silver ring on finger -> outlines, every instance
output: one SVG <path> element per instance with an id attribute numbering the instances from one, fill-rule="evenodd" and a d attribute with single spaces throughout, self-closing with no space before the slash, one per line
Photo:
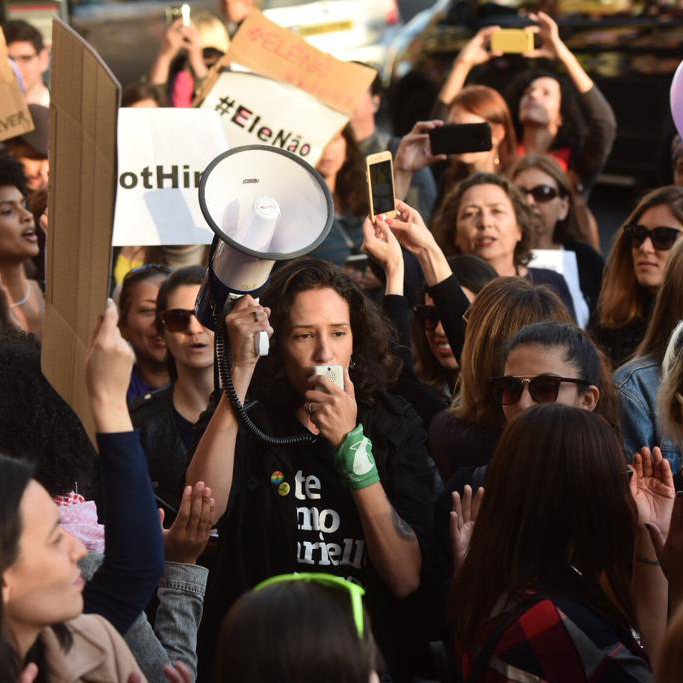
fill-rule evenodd
<path id="1" fill-rule="evenodd" d="M 310 415 L 312 415 L 313 411 L 313 404 L 309 401 L 310 402 L 306 402 L 305 407 L 306 412 Z"/>

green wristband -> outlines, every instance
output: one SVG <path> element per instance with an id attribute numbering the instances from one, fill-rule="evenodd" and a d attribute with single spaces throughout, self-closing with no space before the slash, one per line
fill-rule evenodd
<path id="1" fill-rule="evenodd" d="M 363 433 L 363 427 L 360 423 L 355 429 L 348 433 L 335 455 L 335 466 L 346 486 L 353 490 L 360 490 L 380 481 L 372 451 L 372 443 Z"/>

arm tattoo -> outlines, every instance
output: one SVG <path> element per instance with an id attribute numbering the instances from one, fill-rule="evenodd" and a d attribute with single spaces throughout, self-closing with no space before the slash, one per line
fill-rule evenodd
<path id="1" fill-rule="evenodd" d="M 393 507 L 391 508 L 392 516 L 392 520 L 396 531 L 400 538 L 403 540 L 409 541 L 416 540 L 416 536 L 413 530 L 397 513 Z"/>
<path id="2" fill-rule="evenodd" d="M 660 563 L 657 559 L 653 560 L 639 554 L 636 554 L 635 561 L 639 563 L 654 566 L 660 566 Z"/>

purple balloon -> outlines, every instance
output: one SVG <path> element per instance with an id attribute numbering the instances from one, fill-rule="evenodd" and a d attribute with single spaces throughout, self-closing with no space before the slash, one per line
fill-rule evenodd
<path id="1" fill-rule="evenodd" d="M 670 92 L 670 105 L 673 119 L 678 132 L 683 138 L 683 62 L 680 63 L 673 77 Z"/>

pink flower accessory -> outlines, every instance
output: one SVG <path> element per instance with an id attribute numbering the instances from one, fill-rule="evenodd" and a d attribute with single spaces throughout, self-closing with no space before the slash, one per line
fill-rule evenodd
<path id="1" fill-rule="evenodd" d="M 73 492 L 63 496 L 56 496 L 54 500 L 60 509 L 61 525 L 66 531 L 83 543 L 89 552 L 104 553 L 104 526 L 98 523 L 97 510 L 95 501 L 86 501 L 81 495 Z"/>

